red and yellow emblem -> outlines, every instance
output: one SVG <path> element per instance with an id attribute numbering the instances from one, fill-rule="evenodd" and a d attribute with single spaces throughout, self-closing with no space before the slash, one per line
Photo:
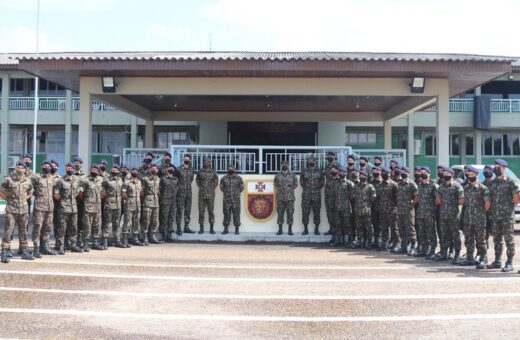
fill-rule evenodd
<path id="1" fill-rule="evenodd" d="M 274 184 L 273 180 L 264 179 L 260 180 L 246 180 L 246 209 L 250 218 L 256 221 L 263 222 L 269 220 L 274 215 L 275 209 L 275 199 Z"/>

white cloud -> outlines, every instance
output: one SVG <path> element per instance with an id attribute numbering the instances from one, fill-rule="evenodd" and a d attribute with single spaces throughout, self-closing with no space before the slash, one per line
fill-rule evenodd
<path id="1" fill-rule="evenodd" d="M 146 28 L 146 35 L 149 39 L 153 40 L 153 44 L 156 46 L 160 45 L 165 47 L 161 50 L 204 50 L 208 49 L 209 43 L 209 37 L 206 33 L 198 31 L 191 27 L 168 24 L 160 23 L 154 23 Z"/>
<path id="2" fill-rule="evenodd" d="M 2 46 L 2 50 L 12 52 L 25 52 L 30 53 L 36 51 L 36 30 L 23 26 L 18 26 L 13 28 L 9 32 L 5 30 L 0 31 L 0 46 Z M 68 51 L 67 45 L 61 43 L 53 40 L 49 39 L 48 35 L 43 32 L 40 32 L 39 41 L 39 52 L 51 52 Z"/>
<path id="3" fill-rule="evenodd" d="M 121 0 L 40 0 L 40 7 L 42 10 L 49 9 L 64 11 L 89 11 L 87 12 L 103 11 L 114 8 L 119 4 L 121 4 Z M 20 10 L 32 10 L 36 12 L 38 0 L 0 0 L 0 8 L 4 8 Z"/>

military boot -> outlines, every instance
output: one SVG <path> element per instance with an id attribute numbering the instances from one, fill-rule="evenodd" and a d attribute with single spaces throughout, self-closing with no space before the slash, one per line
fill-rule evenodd
<path id="1" fill-rule="evenodd" d="M 447 261 L 448 259 L 448 250 L 446 249 L 441 249 L 441 251 L 434 256 L 433 260 L 438 261 Z"/>
<path id="2" fill-rule="evenodd" d="M 235 228 L 235 235 L 239 235 L 239 228 L 237 225 Z"/>
<path id="3" fill-rule="evenodd" d="M 476 269 L 486 269 L 487 267 L 487 257 L 484 255 L 483 255 L 479 257 L 479 261 L 476 265 Z"/>
<path id="4" fill-rule="evenodd" d="M 99 238 L 95 237 L 93 240 L 92 247 L 92 249 L 97 250 L 104 250 L 103 246 L 99 244 Z"/>
<path id="5" fill-rule="evenodd" d="M 124 235 L 123 238 L 123 244 L 125 248 L 131 248 L 131 246 L 128 241 L 128 235 Z"/>
<path id="6" fill-rule="evenodd" d="M 141 246 L 144 245 L 140 242 L 139 237 L 137 234 L 134 234 L 132 237 L 131 242 L 133 245 L 137 246 Z"/>
<path id="7" fill-rule="evenodd" d="M 507 262 L 506 260 L 505 266 L 500 270 L 503 272 L 510 272 L 514 271 L 513 264 L 513 259 L 512 257 L 508 257 Z"/>
<path id="8" fill-rule="evenodd" d="M 334 245 L 336 242 L 336 235 L 332 235 L 332 236 L 328 243 L 330 244 L 328 245 Z"/>
<path id="9" fill-rule="evenodd" d="M 76 245 L 75 245 L 71 247 L 71 252 L 78 253 L 83 253 L 83 249 L 80 247 Z"/>
<path id="10" fill-rule="evenodd" d="M 456 264 L 455 265 L 459 264 L 460 258 L 460 250 L 456 250 L 454 254 L 454 257 L 452 261 L 452 264 Z"/>
<path id="11" fill-rule="evenodd" d="M 41 254 L 46 255 L 57 255 L 57 253 L 50 248 L 48 242 L 43 242 L 45 243 L 42 243 L 40 248 Z"/>
<path id="12" fill-rule="evenodd" d="M 316 223 L 314 230 L 314 235 L 320 235 L 319 229 L 319 225 L 317 224 Z"/>
<path id="13" fill-rule="evenodd" d="M 9 250 L 4 248 L 2 248 L 0 258 L 2 263 L 9 263 L 10 261 L 10 257 L 8 255 Z"/>
<path id="14" fill-rule="evenodd" d="M 458 264 L 462 266 L 473 266 L 477 264 L 474 258 L 472 253 L 467 253 L 465 259 L 460 261 L 459 262 Z"/>
<path id="15" fill-rule="evenodd" d="M 104 237 L 102 239 L 102 244 L 103 250 L 108 250 L 108 238 Z"/>
<path id="16" fill-rule="evenodd" d="M 178 222 L 176 230 L 176 234 L 180 236 L 181 234 L 182 236 L 182 233 L 181 224 L 179 223 Z"/>
<path id="17" fill-rule="evenodd" d="M 148 246 L 149 244 L 149 239 L 147 234 L 146 233 L 143 237 L 142 245 L 144 246 Z"/>
<path id="18" fill-rule="evenodd" d="M 190 234 L 195 233 L 194 231 L 190 229 L 188 225 L 186 224 L 184 227 L 184 233 L 188 233 Z"/>
<path id="19" fill-rule="evenodd" d="M 224 229 L 222 233 L 224 235 L 229 233 L 229 229 L 228 226 L 224 226 Z"/>
<path id="20" fill-rule="evenodd" d="M 450 246 L 449 251 L 447 257 L 449 260 L 453 260 L 455 256 L 455 252 L 452 246 L 451 248 Z"/>
<path id="21" fill-rule="evenodd" d="M 161 244 L 161 243 L 156 237 L 155 233 L 150 233 L 149 239 L 150 243 L 155 244 Z"/>
<path id="22" fill-rule="evenodd" d="M 71 247 L 69 242 L 66 238 L 64 244 L 64 249 L 70 251 L 71 249 Z M 57 241 L 56 241 L 55 245 L 54 250 L 58 251 L 60 246 L 61 246 L 61 243 Z"/>
<path id="23" fill-rule="evenodd" d="M 22 253 L 21 258 L 24 260 L 35 260 L 35 257 L 30 253 L 29 249 L 25 248 L 26 249 L 22 249 Z"/>
<path id="24" fill-rule="evenodd" d="M 292 229 L 292 225 L 289 225 L 288 228 L 288 235 L 290 236 L 294 235 Z"/>
<path id="25" fill-rule="evenodd" d="M 42 258 L 42 254 L 40 252 L 40 248 L 38 242 L 34 242 L 33 255 L 36 258 Z"/>
<path id="26" fill-rule="evenodd" d="M 87 243 L 85 243 L 85 244 L 81 246 L 81 247 L 84 253 L 85 252 L 89 252 L 91 248 L 89 244 Z"/>
<path id="27" fill-rule="evenodd" d="M 117 238 L 115 241 L 115 242 L 114 246 L 118 248 L 126 248 L 126 246 L 122 243 L 120 238 Z"/>
<path id="28" fill-rule="evenodd" d="M 304 226 L 304 232 L 303 230 L 302 235 L 308 235 L 308 226 L 306 223 Z"/>
<path id="29" fill-rule="evenodd" d="M 278 233 L 277 231 L 276 235 L 282 235 L 283 233 L 282 224 L 279 224 L 278 227 Z"/>
<path id="30" fill-rule="evenodd" d="M 210 234 L 215 234 L 214 227 L 214 223 L 210 223 Z"/>
<path id="31" fill-rule="evenodd" d="M 495 259 L 495 261 L 488 265 L 487 268 L 488 269 L 500 269 L 502 267 L 502 263 L 501 258 L 500 256 L 496 256 Z"/>
<path id="32" fill-rule="evenodd" d="M 204 225 L 202 222 L 200 225 L 199 233 L 198 231 L 199 234 L 203 234 L 204 232 Z"/>
<path id="33" fill-rule="evenodd" d="M 58 249 L 56 251 L 57 254 L 60 255 L 65 255 L 65 250 L 64 246 L 60 245 L 62 246 L 58 246 Z"/>
<path id="34" fill-rule="evenodd" d="M 328 236 L 330 235 L 333 235 L 333 232 L 331 228 L 329 228 L 329 230 L 323 234 Z"/>

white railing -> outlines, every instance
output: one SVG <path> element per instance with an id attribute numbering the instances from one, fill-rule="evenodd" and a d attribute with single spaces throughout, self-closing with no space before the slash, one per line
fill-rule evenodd
<path id="1" fill-rule="evenodd" d="M 491 112 L 520 112 L 520 99 L 491 99 L 490 108 Z M 450 112 L 473 112 L 473 99 L 451 99 L 449 104 Z M 435 105 L 423 110 L 429 112 L 436 112 L 436 107 Z"/>
<path id="2" fill-rule="evenodd" d="M 66 108 L 66 97 L 39 97 L 39 109 L 49 111 L 64 111 Z M 34 97 L 9 97 L 9 110 L 34 110 Z M 113 107 L 97 100 L 92 100 L 92 109 L 95 111 L 103 111 L 116 110 Z M 72 97 L 72 110 L 79 110 L 80 106 L 80 100 L 76 97 Z"/>

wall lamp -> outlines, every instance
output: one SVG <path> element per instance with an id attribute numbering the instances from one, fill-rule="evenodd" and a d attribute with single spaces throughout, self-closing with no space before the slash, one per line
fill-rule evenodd
<path id="1" fill-rule="evenodd" d="M 102 89 L 103 93 L 115 93 L 116 87 L 115 80 L 113 76 L 103 76 L 102 79 Z"/>
<path id="2" fill-rule="evenodd" d="M 410 84 L 411 93 L 424 93 L 425 85 L 425 77 L 423 76 L 413 76 L 412 81 Z"/>

